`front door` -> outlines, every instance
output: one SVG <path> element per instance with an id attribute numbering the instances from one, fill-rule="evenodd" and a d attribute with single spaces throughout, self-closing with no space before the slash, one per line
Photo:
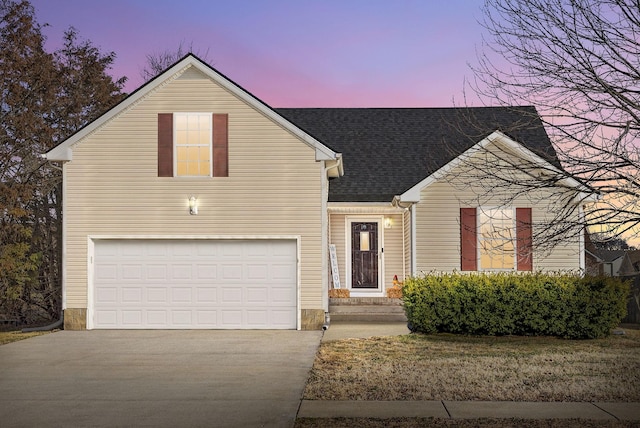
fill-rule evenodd
<path id="1" fill-rule="evenodd" d="M 351 225 L 351 268 L 352 274 L 351 289 L 378 289 L 379 285 L 378 280 L 378 222 L 353 222 Z"/>

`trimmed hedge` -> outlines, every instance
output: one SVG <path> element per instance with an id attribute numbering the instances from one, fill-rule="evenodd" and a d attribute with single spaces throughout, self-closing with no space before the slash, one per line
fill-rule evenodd
<path id="1" fill-rule="evenodd" d="M 629 290 L 629 283 L 613 277 L 583 277 L 573 274 L 530 274 L 508 273 L 475 274 L 441 273 L 406 280 L 403 289 L 404 307 L 411 330 L 427 333 L 444 332 L 475 335 L 547 335 L 573 339 L 589 339 L 607 336 L 626 315 L 626 307 Z"/>

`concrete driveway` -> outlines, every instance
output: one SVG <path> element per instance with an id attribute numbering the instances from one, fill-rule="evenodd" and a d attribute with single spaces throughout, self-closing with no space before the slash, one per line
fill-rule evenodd
<path id="1" fill-rule="evenodd" d="M 62 331 L 0 346 L 0 423 L 3 427 L 62 426 L 132 426 L 293 427 L 305 383 L 322 335 L 319 331 L 199 331 Z"/>

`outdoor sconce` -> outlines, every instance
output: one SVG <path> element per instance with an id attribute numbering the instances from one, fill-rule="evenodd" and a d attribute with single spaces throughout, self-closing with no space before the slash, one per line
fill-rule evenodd
<path id="1" fill-rule="evenodd" d="M 193 196 L 190 196 L 188 200 L 189 204 L 189 213 L 192 215 L 196 215 L 198 214 L 198 210 L 197 197 Z"/>
<path id="2" fill-rule="evenodd" d="M 392 228 L 392 219 L 388 217 L 387 216 L 384 220 L 384 227 L 385 229 L 389 229 Z"/>

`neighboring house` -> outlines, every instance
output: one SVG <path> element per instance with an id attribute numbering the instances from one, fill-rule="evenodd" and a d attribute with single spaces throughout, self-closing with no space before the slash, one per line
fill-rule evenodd
<path id="1" fill-rule="evenodd" d="M 631 250 L 627 252 L 630 264 L 627 268 L 627 270 L 622 272 L 623 275 L 636 275 L 640 274 L 640 250 Z"/>
<path id="2" fill-rule="evenodd" d="M 636 250 L 598 250 L 597 253 L 602 261 L 602 273 L 607 276 L 630 276 L 638 274 L 640 271 L 640 251 Z"/>
<path id="3" fill-rule="evenodd" d="M 545 218 L 550 208 L 519 196 L 507 208 L 476 197 L 482 182 L 471 182 L 465 190 L 454 186 L 447 180 L 483 149 L 498 147 L 510 156 L 522 156 L 547 168 L 559 167 L 541 122 L 523 133 L 510 136 L 500 130 L 536 111 L 531 108 L 425 109 L 273 109 L 191 54 L 187 56 L 46 154 L 48 160 L 63 163 L 63 204 L 63 303 L 66 329 L 129 328 L 248 328 L 319 329 L 323 323 L 331 285 L 329 246 L 335 244 L 340 286 L 348 288 L 353 296 L 383 296 L 393 279 L 431 271 L 560 270 L 584 269 L 584 241 L 578 238 L 542 255 L 532 248 L 532 226 Z M 486 129 L 452 128 L 460 112 L 472 112 Z M 563 184 L 579 189 L 579 184 L 570 180 Z M 559 188 L 540 192 L 567 192 Z"/>

